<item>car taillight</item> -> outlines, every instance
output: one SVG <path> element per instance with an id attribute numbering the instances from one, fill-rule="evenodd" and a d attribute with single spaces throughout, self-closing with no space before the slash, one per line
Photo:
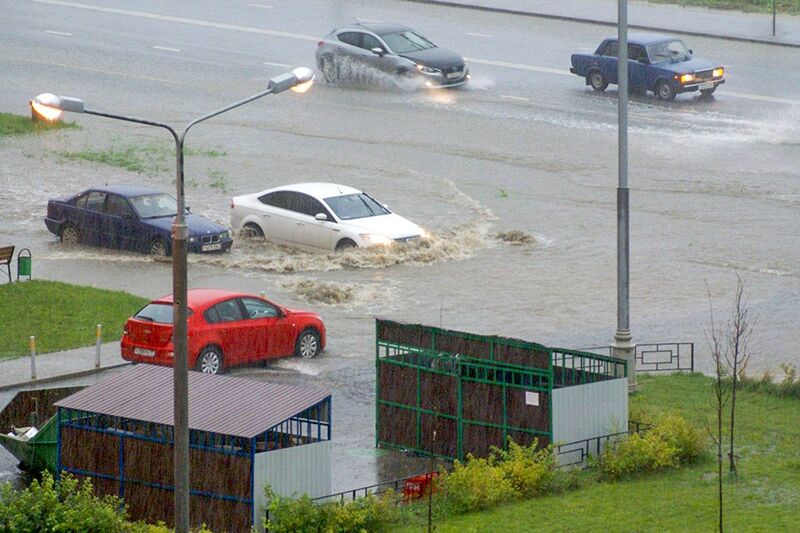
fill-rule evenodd
<path id="1" fill-rule="evenodd" d="M 127 336 L 128 334 L 128 332 L 127 327 L 124 327 L 123 330 L 123 336 Z"/>
<path id="2" fill-rule="evenodd" d="M 324 43 L 324 41 L 319 41 L 318 44 L 318 46 L 322 46 Z"/>
<path id="3" fill-rule="evenodd" d="M 234 204 L 233 199 L 230 204 L 230 208 L 232 209 L 235 208 L 235 202 Z"/>

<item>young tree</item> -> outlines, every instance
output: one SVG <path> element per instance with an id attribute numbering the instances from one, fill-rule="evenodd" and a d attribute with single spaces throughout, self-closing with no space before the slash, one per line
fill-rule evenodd
<path id="1" fill-rule="evenodd" d="M 709 341 L 711 349 L 711 356 L 714 367 L 714 381 L 712 407 L 716 414 L 716 432 L 707 424 L 708 431 L 717 448 L 718 484 L 718 524 L 719 532 L 723 533 L 723 478 L 722 474 L 723 466 L 723 419 L 730 394 L 730 382 L 727 378 L 726 364 L 728 357 L 729 343 L 724 342 L 725 334 L 715 323 L 710 291 L 706 284 L 709 302 L 711 327 L 709 335 Z"/>
<path id="2" fill-rule="evenodd" d="M 730 441 L 728 454 L 729 462 L 729 474 L 733 480 L 738 480 L 738 472 L 737 457 L 735 453 L 735 425 L 737 390 L 740 381 L 746 369 L 750 359 L 749 342 L 757 318 L 752 316 L 744 296 L 744 283 L 741 277 L 737 273 L 737 286 L 732 311 L 732 315 L 729 325 L 728 349 L 726 353 L 727 362 L 731 372 L 731 392 L 730 399 L 731 403 L 729 437 Z"/>

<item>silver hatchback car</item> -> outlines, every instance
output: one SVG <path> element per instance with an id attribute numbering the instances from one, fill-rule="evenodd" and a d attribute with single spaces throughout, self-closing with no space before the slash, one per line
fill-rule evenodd
<path id="1" fill-rule="evenodd" d="M 454 52 L 437 46 L 418 32 L 409 27 L 397 24 L 377 23 L 366 24 L 358 22 L 334 30 L 320 41 L 316 53 L 317 64 L 327 82 L 355 79 L 366 69 L 373 69 L 405 79 L 417 80 L 424 88 L 453 87 L 465 84 L 470 77 L 464 58 Z"/>

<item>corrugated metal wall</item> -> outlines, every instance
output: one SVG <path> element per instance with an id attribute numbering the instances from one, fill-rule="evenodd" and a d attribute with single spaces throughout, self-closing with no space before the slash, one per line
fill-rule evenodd
<path id="1" fill-rule="evenodd" d="M 331 494 L 331 440 L 314 443 L 255 454 L 254 479 L 255 525 L 258 531 L 263 531 L 263 518 L 268 503 L 263 490 L 264 485 L 268 483 L 276 494 L 287 496 L 307 494 L 313 498 Z"/>
<path id="2" fill-rule="evenodd" d="M 553 439 L 555 443 L 569 443 L 628 430 L 628 402 L 627 379 L 622 378 L 555 389 L 552 394 L 552 421 Z M 568 457 L 564 459 L 571 462 L 572 458 Z"/>

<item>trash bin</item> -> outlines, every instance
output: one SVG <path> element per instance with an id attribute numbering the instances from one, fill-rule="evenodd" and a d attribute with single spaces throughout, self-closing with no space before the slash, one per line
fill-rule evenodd
<path id="1" fill-rule="evenodd" d="M 26 248 L 20 250 L 17 257 L 18 261 L 17 278 L 19 282 L 20 276 L 27 277 L 30 281 L 32 274 L 32 256 L 30 250 Z"/>

